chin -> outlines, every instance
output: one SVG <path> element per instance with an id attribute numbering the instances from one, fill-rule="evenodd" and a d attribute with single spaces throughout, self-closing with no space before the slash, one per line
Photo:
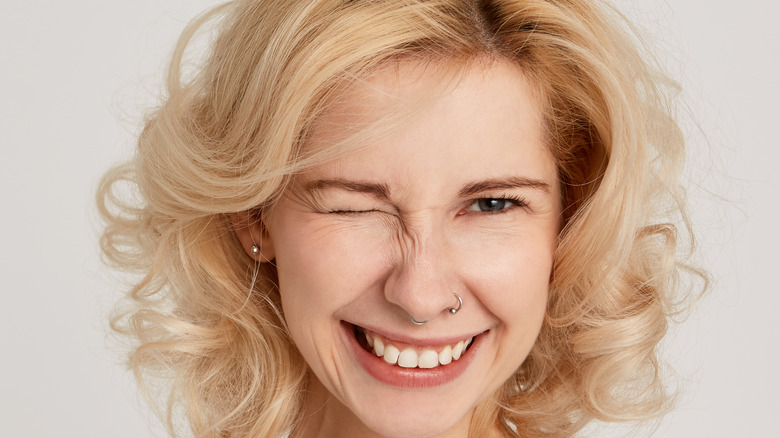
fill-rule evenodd
<path id="1" fill-rule="evenodd" d="M 467 409 L 463 416 L 460 412 L 454 412 L 450 407 L 418 406 L 414 403 L 401 402 L 407 406 L 393 413 L 386 411 L 382 413 L 374 412 L 362 412 L 359 416 L 364 425 L 378 436 L 389 438 L 430 438 L 442 436 L 452 429 L 470 413 Z M 460 416 L 454 419 L 453 416 Z"/>

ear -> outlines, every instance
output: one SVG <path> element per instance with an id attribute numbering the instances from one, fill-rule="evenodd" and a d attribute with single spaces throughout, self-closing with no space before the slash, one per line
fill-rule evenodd
<path id="1" fill-rule="evenodd" d="M 231 214 L 229 216 L 233 229 L 241 244 L 245 252 L 252 258 L 260 262 L 270 262 L 275 256 L 273 244 L 269 234 L 261 219 L 256 211 L 244 211 Z M 255 252 L 254 247 L 258 248 L 259 252 Z"/>

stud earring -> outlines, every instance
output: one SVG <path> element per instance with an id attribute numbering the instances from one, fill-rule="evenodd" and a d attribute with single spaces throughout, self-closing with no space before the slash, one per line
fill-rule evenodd
<path id="1" fill-rule="evenodd" d="M 254 245 L 251 247 L 251 251 L 254 256 L 256 256 L 260 253 L 260 249 L 258 246 Z"/>

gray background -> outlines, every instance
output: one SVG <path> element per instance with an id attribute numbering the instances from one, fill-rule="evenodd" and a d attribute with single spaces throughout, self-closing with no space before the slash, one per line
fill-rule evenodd
<path id="1" fill-rule="evenodd" d="M 141 402 L 107 330 L 106 316 L 117 297 L 116 279 L 99 263 L 96 244 L 97 224 L 92 205 L 96 182 L 108 165 L 128 155 L 145 108 L 156 103 L 162 71 L 179 32 L 191 17 L 214 2 L 202 0 L 52 1 L 5 3 L 0 14 L 0 197 L 1 203 L 0 294 L 0 429 L 5 437 L 127 437 L 164 436 Z M 700 261 L 712 271 L 716 282 L 685 324 L 674 329 L 665 347 L 683 391 L 677 410 L 660 424 L 655 437 L 780 436 L 776 429 L 780 412 L 777 309 L 780 305 L 780 291 L 776 279 L 779 266 L 778 191 L 780 72 L 780 3 L 755 0 L 737 2 L 692 0 L 620 0 L 617 5 L 647 29 L 673 76 L 679 78 L 697 123 L 686 125 L 691 140 L 690 197 L 700 238 Z M 592 436 L 624 436 L 625 430 L 612 429 Z"/>

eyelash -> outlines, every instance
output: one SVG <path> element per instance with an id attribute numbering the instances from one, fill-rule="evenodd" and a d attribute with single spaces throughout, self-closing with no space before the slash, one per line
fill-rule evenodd
<path id="1" fill-rule="evenodd" d="M 528 202 L 523 198 L 512 195 L 506 194 L 501 196 L 495 197 L 484 197 L 478 198 L 472 201 L 468 206 L 466 210 L 469 211 L 470 208 L 481 201 L 489 200 L 490 201 L 501 201 L 508 202 L 512 206 L 523 208 L 528 206 Z M 510 209 L 506 206 L 503 208 L 496 210 L 474 211 L 479 213 L 496 214 L 501 214 L 505 213 Z"/>
<path id="2" fill-rule="evenodd" d="M 379 210 L 375 210 L 374 209 L 370 210 L 329 210 L 328 213 L 331 214 L 364 214 L 373 212 Z"/>
<path id="3" fill-rule="evenodd" d="M 481 201 L 489 200 L 490 201 L 501 201 L 508 202 L 512 206 L 523 208 L 528 206 L 528 202 L 523 198 L 516 196 L 506 194 L 498 197 L 483 197 L 472 200 L 466 209 L 466 213 L 473 206 Z M 374 209 L 368 210 L 328 210 L 328 214 L 356 215 L 365 214 L 377 211 L 379 211 Z M 483 210 L 485 211 L 476 210 L 477 213 L 496 214 L 501 214 L 506 213 L 509 208 L 506 206 L 498 210 Z"/>

